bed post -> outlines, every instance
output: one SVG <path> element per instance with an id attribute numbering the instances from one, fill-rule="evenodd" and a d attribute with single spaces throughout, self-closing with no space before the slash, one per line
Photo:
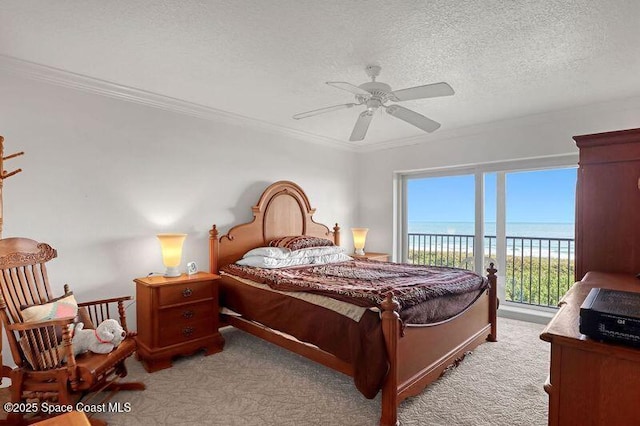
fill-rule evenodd
<path id="1" fill-rule="evenodd" d="M 380 422 L 380 426 L 393 426 L 400 425 L 397 418 L 398 408 L 398 342 L 401 327 L 400 318 L 398 313 L 399 303 L 393 296 L 392 292 L 389 292 L 384 301 L 380 304 L 383 311 L 381 316 L 382 320 L 382 329 L 386 346 L 389 364 L 389 369 L 382 390 L 382 410 Z"/>
<path id="2" fill-rule="evenodd" d="M 487 277 L 490 283 L 489 296 L 489 319 L 491 323 L 491 331 L 489 335 L 487 340 L 493 342 L 497 342 L 497 311 L 498 307 L 497 288 L 497 277 L 496 275 L 497 269 L 494 268 L 494 263 L 490 263 L 490 265 L 487 269 L 488 274 Z"/>
<path id="3" fill-rule="evenodd" d="M 337 222 L 333 228 L 334 238 L 334 244 L 337 246 L 341 245 L 340 244 L 340 228 L 338 225 L 338 223 Z"/>
<path id="4" fill-rule="evenodd" d="M 218 246 L 219 242 L 218 237 L 218 231 L 215 224 L 214 224 L 209 232 L 209 260 L 210 272 L 216 274 L 218 273 Z"/>

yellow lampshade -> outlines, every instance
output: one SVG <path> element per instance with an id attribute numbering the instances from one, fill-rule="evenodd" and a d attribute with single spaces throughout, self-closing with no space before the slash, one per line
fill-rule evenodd
<path id="1" fill-rule="evenodd" d="M 178 268 L 181 261 L 183 244 L 188 234 L 174 233 L 166 233 L 164 234 L 158 234 L 157 237 L 159 239 L 162 251 L 163 263 L 166 268 L 165 277 L 176 277 L 181 275 Z"/>
<path id="2" fill-rule="evenodd" d="M 369 229 L 367 228 L 351 228 L 353 236 L 354 250 L 356 254 L 360 255 L 364 255 L 364 249 L 366 240 L 366 236 Z"/>

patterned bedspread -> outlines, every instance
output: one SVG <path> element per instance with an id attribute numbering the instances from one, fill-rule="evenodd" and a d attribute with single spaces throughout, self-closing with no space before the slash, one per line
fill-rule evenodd
<path id="1" fill-rule="evenodd" d="M 464 269 L 370 261 L 365 259 L 337 263 L 276 269 L 256 268 L 231 264 L 223 268 L 224 272 L 266 284 L 275 290 L 295 292 L 300 291 L 316 293 L 364 307 L 378 307 L 390 290 L 399 302 L 402 310 L 440 296 L 457 295 L 482 290 L 488 287 L 488 281 L 475 273 Z"/>

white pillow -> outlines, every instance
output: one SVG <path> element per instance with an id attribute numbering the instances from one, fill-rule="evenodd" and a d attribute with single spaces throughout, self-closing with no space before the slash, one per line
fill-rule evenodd
<path id="1" fill-rule="evenodd" d="M 343 253 L 335 253 L 326 255 L 307 257 L 301 257 L 280 259 L 271 257 L 261 256 L 252 256 L 241 259 L 236 262 L 237 265 L 271 269 L 314 264 L 323 264 L 341 262 L 351 260 L 353 259 L 351 257 Z"/>
<path id="2" fill-rule="evenodd" d="M 344 253 L 344 249 L 339 246 L 327 246 L 325 247 L 317 247 L 307 248 L 295 250 L 290 252 L 289 256 L 290 258 L 305 257 L 314 257 L 333 254 Z"/>
<path id="3" fill-rule="evenodd" d="M 299 249 L 294 251 L 287 248 L 273 247 L 260 247 L 250 250 L 242 256 L 245 258 L 259 256 L 281 259 L 293 258 L 312 257 L 331 254 L 341 253 L 345 252 L 343 248 L 338 246 L 326 246 L 324 247 L 315 247 Z"/>
<path id="4" fill-rule="evenodd" d="M 287 248 L 273 247 L 259 247 L 251 250 L 244 254 L 243 258 L 246 258 L 256 256 L 261 256 L 282 259 L 287 258 L 291 255 L 291 250 Z"/>
<path id="5" fill-rule="evenodd" d="M 310 264 L 311 262 L 310 258 L 286 258 L 280 259 L 272 257 L 260 256 L 251 256 L 235 261 L 237 265 L 271 269 L 272 268 L 280 268 L 303 265 Z"/>
<path id="6" fill-rule="evenodd" d="M 313 261 L 312 264 L 326 264 L 335 263 L 353 260 L 353 258 L 343 253 L 335 253 L 333 254 L 329 254 L 318 256 L 312 257 Z"/>

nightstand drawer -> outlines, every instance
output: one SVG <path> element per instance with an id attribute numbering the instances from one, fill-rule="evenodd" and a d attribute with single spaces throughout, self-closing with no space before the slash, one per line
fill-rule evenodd
<path id="1" fill-rule="evenodd" d="M 183 303 L 189 303 L 196 302 L 200 300 L 213 298 L 214 293 L 214 289 L 211 282 L 188 282 L 159 288 L 158 301 L 160 307 Z"/>
<path id="2" fill-rule="evenodd" d="M 210 300 L 193 304 L 159 310 L 159 324 L 186 324 L 205 319 L 211 319 L 214 315 L 214 302 Z"/>
<path id="3" fill-rule="evenodd" d="M 195 339 L 211 335 L 216 331 L 212 319 L 210 318 L 188 323 L 183 322 L 160 326 L 159 331 L 160 340 L 159 341 L 159 346 L 168 346 L 189 341 Z"/>

